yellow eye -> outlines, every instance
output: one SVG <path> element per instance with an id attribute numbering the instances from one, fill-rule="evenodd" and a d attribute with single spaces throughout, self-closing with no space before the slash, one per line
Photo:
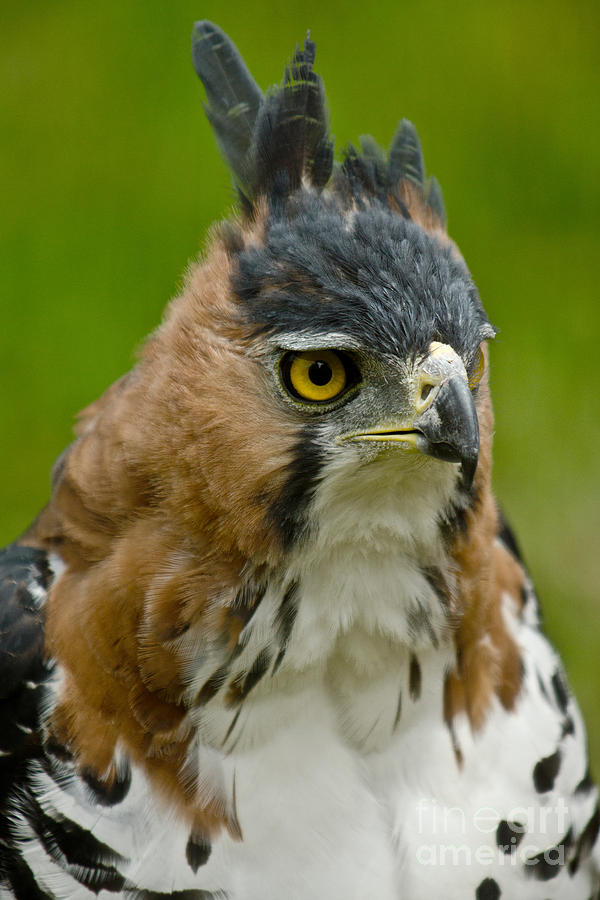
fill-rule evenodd
<path id="1" fill-rule="evenodd" d="M 469 378 L 468 384 L 470 389 L 473 390 L 480 382 L 484 373 L 485 365 L 485 360 L 483 352 L 480 346 L 477 352 L 473 371 Z"/>
<path id="2" fill-rule="evenodd" d="M 291 352 L 285 355 L 281 362 L 281 372 L 284 385 L 293 397 L 313 403 L 326 403 L 339 397 L 350 384 L 349 362 L 339 352 L 331 350 L 319 350 L 317 351 Z"/>

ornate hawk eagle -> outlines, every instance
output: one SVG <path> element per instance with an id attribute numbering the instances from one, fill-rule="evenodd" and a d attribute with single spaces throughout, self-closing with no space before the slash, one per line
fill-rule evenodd
<path id="1" fill-rule="evenodd" d="M 81 414 L 75 441 L 54 465 L 51 501 L 24 535 L 0 554 L 0 896 L 36 900 L 118 896 L 135 900 L 420 900 L 425 897 L 587 900 L 598 892 L 598 796 L 588 771 L 584 727 L 559 661 L 542 631 L 532 583 L 490 489 L 492 430 L 487 343 L 495 335 L 464 260 L 447 233 L 442 195 L 435 179 L 427 178 L 416 128 L 403 119 L 386 153 L 368 136 L 335 163 L 322 82 L 314 70 L 315 46 L 309 38 L 295 53 L 280 85 L 262 94 L 229 38 L 210 22 L 199 22 L 193 36 L 193 62 L 206 90 L 206 111 L 240 196 L 238 214 L 220 224 L 131 371 Z"/>

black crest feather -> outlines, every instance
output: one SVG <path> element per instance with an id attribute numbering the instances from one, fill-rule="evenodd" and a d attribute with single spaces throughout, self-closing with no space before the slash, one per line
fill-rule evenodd
<path id="1" fill-rule="evenodd" d="M 429 206 L 437 217 L 442 225 L 445 226 L 447 220 L 442 191 L 441 187 L 435 176 L 430 176 L 427 180 L 425 190 L 425 198 Z"/>
<path id="2" fill-rule="evenodd" d="M 360 137 L 360 149 L 349 146 L 343 165 L 334 167 L 333 142 L 329 136 L 325 94 L 322 80 L 314 70 L 315 44 L 308 36 L 286 67 L 281 84 L 273 87 L 264 95 L 255 83 L 235 45 L 223 31 L 211 22 L 202 21 L 195 24 L 192 39 L 193 65 L 207 92 L 205 108 L 222 152 L 231 169 L 241 199 L 249 210 L 260 196 L 284 200 L 300 187 L 303 180 L 319 190 L 327 186 L 333 173 L 333 191 L 360 205 L 374 198 L 410 219 L 402 184 L 409 184 L 416 188 L 440 222 L 445 226 L 445 211 L 440 187 L 434 178 L 426 179 L 421 145 L 414 125 L 405 118 L 399 123 L 387 156 L 370 136 Z"/>
<path id="3" fill-rule="evenodd" d="M 421 143 L 416 129 L 412 122 L 406 119 L 402 119 L 398 126 L 391 143 L 389 153 L 389 175 L 390 187 L 394 190 L 401 182 L 407 182 L 417 188 L 422 194 L 424 199 L 442 225 L 446 225 L 446 215 L 441 188 L 435 177 L 425 178 L 425 167 Z"/>
<path id="4" fill-rule="evenodd" d="M 195 23 L 192 35 L 192 57 L 195 70 L 205 87 L 207 98 L 205 110 L 216 136 L 219 147 L 239 184 L 244 188 L 248 179 L 248 154 L 253 140 L 256 120 L 263 96 L 233 42 L 219 27 L 206 20 Z"/>
<path id="5" fill-rule="evenodd" d="M 256 193 L 267 192 L 280 176 L 285 172 L 291 192 L 298 188 L 304 174 L 311 183 L 324 184 L 329 178 L 333 161 L 333 149 L 328 137 L 328 130 L 324 91 L 321 79 L 314 71 L 315 45 L 308 37 L 302 50 L 297 48 L 294 57 L 286 68 L 283 81 L 280 86 L 273 88 L 266 98 L 257 123 L 253 155 L 256 161 L 256 178 L 254 187 Z"/>
<path id="6" fill-rule="evenodd" d="M 388 165 L 383 151 L 370 135 L 360 137 L 360 150 L 352 145 L 348 146 L 345 159 L 341 170 L 350 183 L 353 193 L 358 199 L 361 194 L 376 196 L 384 200 L 388 190 Z"/>
<path id="7" fill-rule="evenodd" d="M 391 183 L 398 183 L 406 179 L 420 189 L 424 188 L 425 168 L 421 144 L 415 127 L 408 119 L 402 119 L 398 126 L 390 146 L 389 155 L 389 173 Z"/>
<path id="8" fill-rule="evenodd" d="M 329 140 L 324 90 L 320 77 L 314 72 L 315 44 L 307 36 L 303 49 L 298 48 L 286 69 L 282 83 L 274 87 L 264 96 L 254 81 L 236 47 L 223 31 L 211 22 L 202 21 L 195 24 L 192 36 L 192 52 L 194 67 L 205 87 L 207 98 L 205 109 L 214 131 L 221 151 L 230 167 L 237 186 L 243 198 L 252 201 L 262 194 L 269 194 L 274 190 L 290 193 L 298 188 L 304 176 L 316 188 L 322 188 L 329 180 L 333 165 L 333 143 Z"/>

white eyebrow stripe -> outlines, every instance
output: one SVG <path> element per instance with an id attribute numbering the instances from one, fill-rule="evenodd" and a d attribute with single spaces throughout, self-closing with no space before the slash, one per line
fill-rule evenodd
<path id="1" fill-rule="evenodd" d="M 286 350 L 311 350 L 336 349 L 359 350 L 364 348 L 361 342 L 346 334 L 338 332 L 291 332 L 287 333 L 280 333 L 269 337 L 269 345 Z"/>

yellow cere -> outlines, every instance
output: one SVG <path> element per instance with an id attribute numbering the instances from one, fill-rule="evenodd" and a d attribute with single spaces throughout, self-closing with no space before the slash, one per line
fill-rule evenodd
<path id="1" fill-rule="evenodd" d="M 347 383 L 346 369 L 338 354 L 331 350 L 303 351 L 295 355 L 289 371 L 289 379 L 293 388 L 302 399 L 314 402 L 322 402 L 334 399 L 343 391 Z"/>

